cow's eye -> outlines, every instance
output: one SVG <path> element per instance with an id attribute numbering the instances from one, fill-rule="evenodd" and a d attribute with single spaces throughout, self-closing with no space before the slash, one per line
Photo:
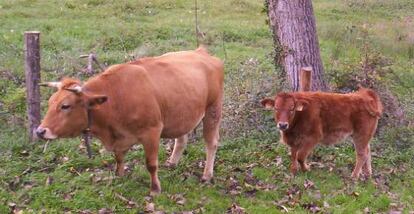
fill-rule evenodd
<path id="1" fill-rule="evenodd" d="M 67 104 L 63 104 L 61 107 L 62 110 L 66 110 L 70 108 L 71 106 Z"/>

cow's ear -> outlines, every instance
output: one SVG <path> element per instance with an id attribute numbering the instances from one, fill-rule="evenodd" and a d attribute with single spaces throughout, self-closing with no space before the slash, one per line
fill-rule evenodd
<path id="1" fill-rule="evenodd" d="M 92 95 L 87 98 L 87 102 L 88 108 L 93 108 L 97 106 L 106 102 L 108 98 L 107 97 L 106 95 Z"/>
<path id="2" fill-rule="evenodd" d="M 273 109 L 274 105 L 274 100 L 270 98 L 266 98 L 262 100 L 261 99 L 261 103 L 264 108 L 265 106 L 265 109 L 269 110 Z"/>
<path id="3" fill-rule="evenodd" d="M 302 100 L 297 100 L 296 103 L 295 110 L 298 111 L 302 111 L 307 108 L 308 104 L 309 104 L 308 101 Z"/>

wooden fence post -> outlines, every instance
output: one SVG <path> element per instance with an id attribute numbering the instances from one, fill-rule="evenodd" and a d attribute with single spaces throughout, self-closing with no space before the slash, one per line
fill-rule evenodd
<path id="1" fill-rule="evenodd" d="M 36 31 L 26 31 L 24 34 L 24 42 L 25 64 L 26 92 L 26 98 L 28 117 L 28 131 L 29 141 L 32 142 L 36 139 L 34 135 L 34 130 L 39 126 L 41 118 L 40 111 L 40 91 L 39 87 L 40 79 L 40 41 L 40 32 Z"/>
<path id="2" fill-rule="evenodd" d="M 300 76 L 299 91 L 310 91 L 311 89 L 312 82 L 311 81 L 312 71 L 312 67 L 302 67 L 300 71 Z"/>

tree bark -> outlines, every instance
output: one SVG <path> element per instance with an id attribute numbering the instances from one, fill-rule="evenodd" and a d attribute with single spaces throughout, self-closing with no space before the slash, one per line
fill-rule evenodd
<path id="1" fill-rule="evenodd" d="M 32 142 L 36 139 L 34 136 L 33 131 L 39 126 L 41 118 L 40 111 L 40 91 L 39 87 L 40 79 L 40 47 L 39 42 L 40 36 L 40 32 L 34 31 L 25 32 L 24 36 L 25 48 L 24 46 L 25 58 L 25 66 L 26 88 L 26 95 L 28 118 L 28 131 L 29 141 Z"/>
<path id="2" fill-rule="evenodd" d="M 299 70 L 303 67 L 312 67 L 313 69 L 311 89 L 326 91 L 328 88 L 323 77 L 324 73 L 322 61 L 320 55 L 319 44 L 316 29 L 315 19 L 311 0 L 268 0 L 268 12 L 271 30 L 272 29 L 277 53 L 275 61 L 279 62 L 283 67 L 289 78 L 293 90 L 298 91 L 300 87 L 299 78 L 300 74 Z"/>

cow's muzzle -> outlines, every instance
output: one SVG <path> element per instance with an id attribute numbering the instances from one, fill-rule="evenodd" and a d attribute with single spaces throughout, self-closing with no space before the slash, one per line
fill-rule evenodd
<path id="1" fill-rule="evenodd" d="M 279 122 L 277 125 L 278 128 L 283 131 L 287 130 L 289 128 L 289 124 L 286 122 Z"/>
<path id="2" fill-rule="evenodd" d="M 54 139 L 58 136 L 52 134 L 49 128 L 44 128 L 40 126 L 35 130 L 35 132 L 38 138 L 46 140 L 50 139 Z"/>

